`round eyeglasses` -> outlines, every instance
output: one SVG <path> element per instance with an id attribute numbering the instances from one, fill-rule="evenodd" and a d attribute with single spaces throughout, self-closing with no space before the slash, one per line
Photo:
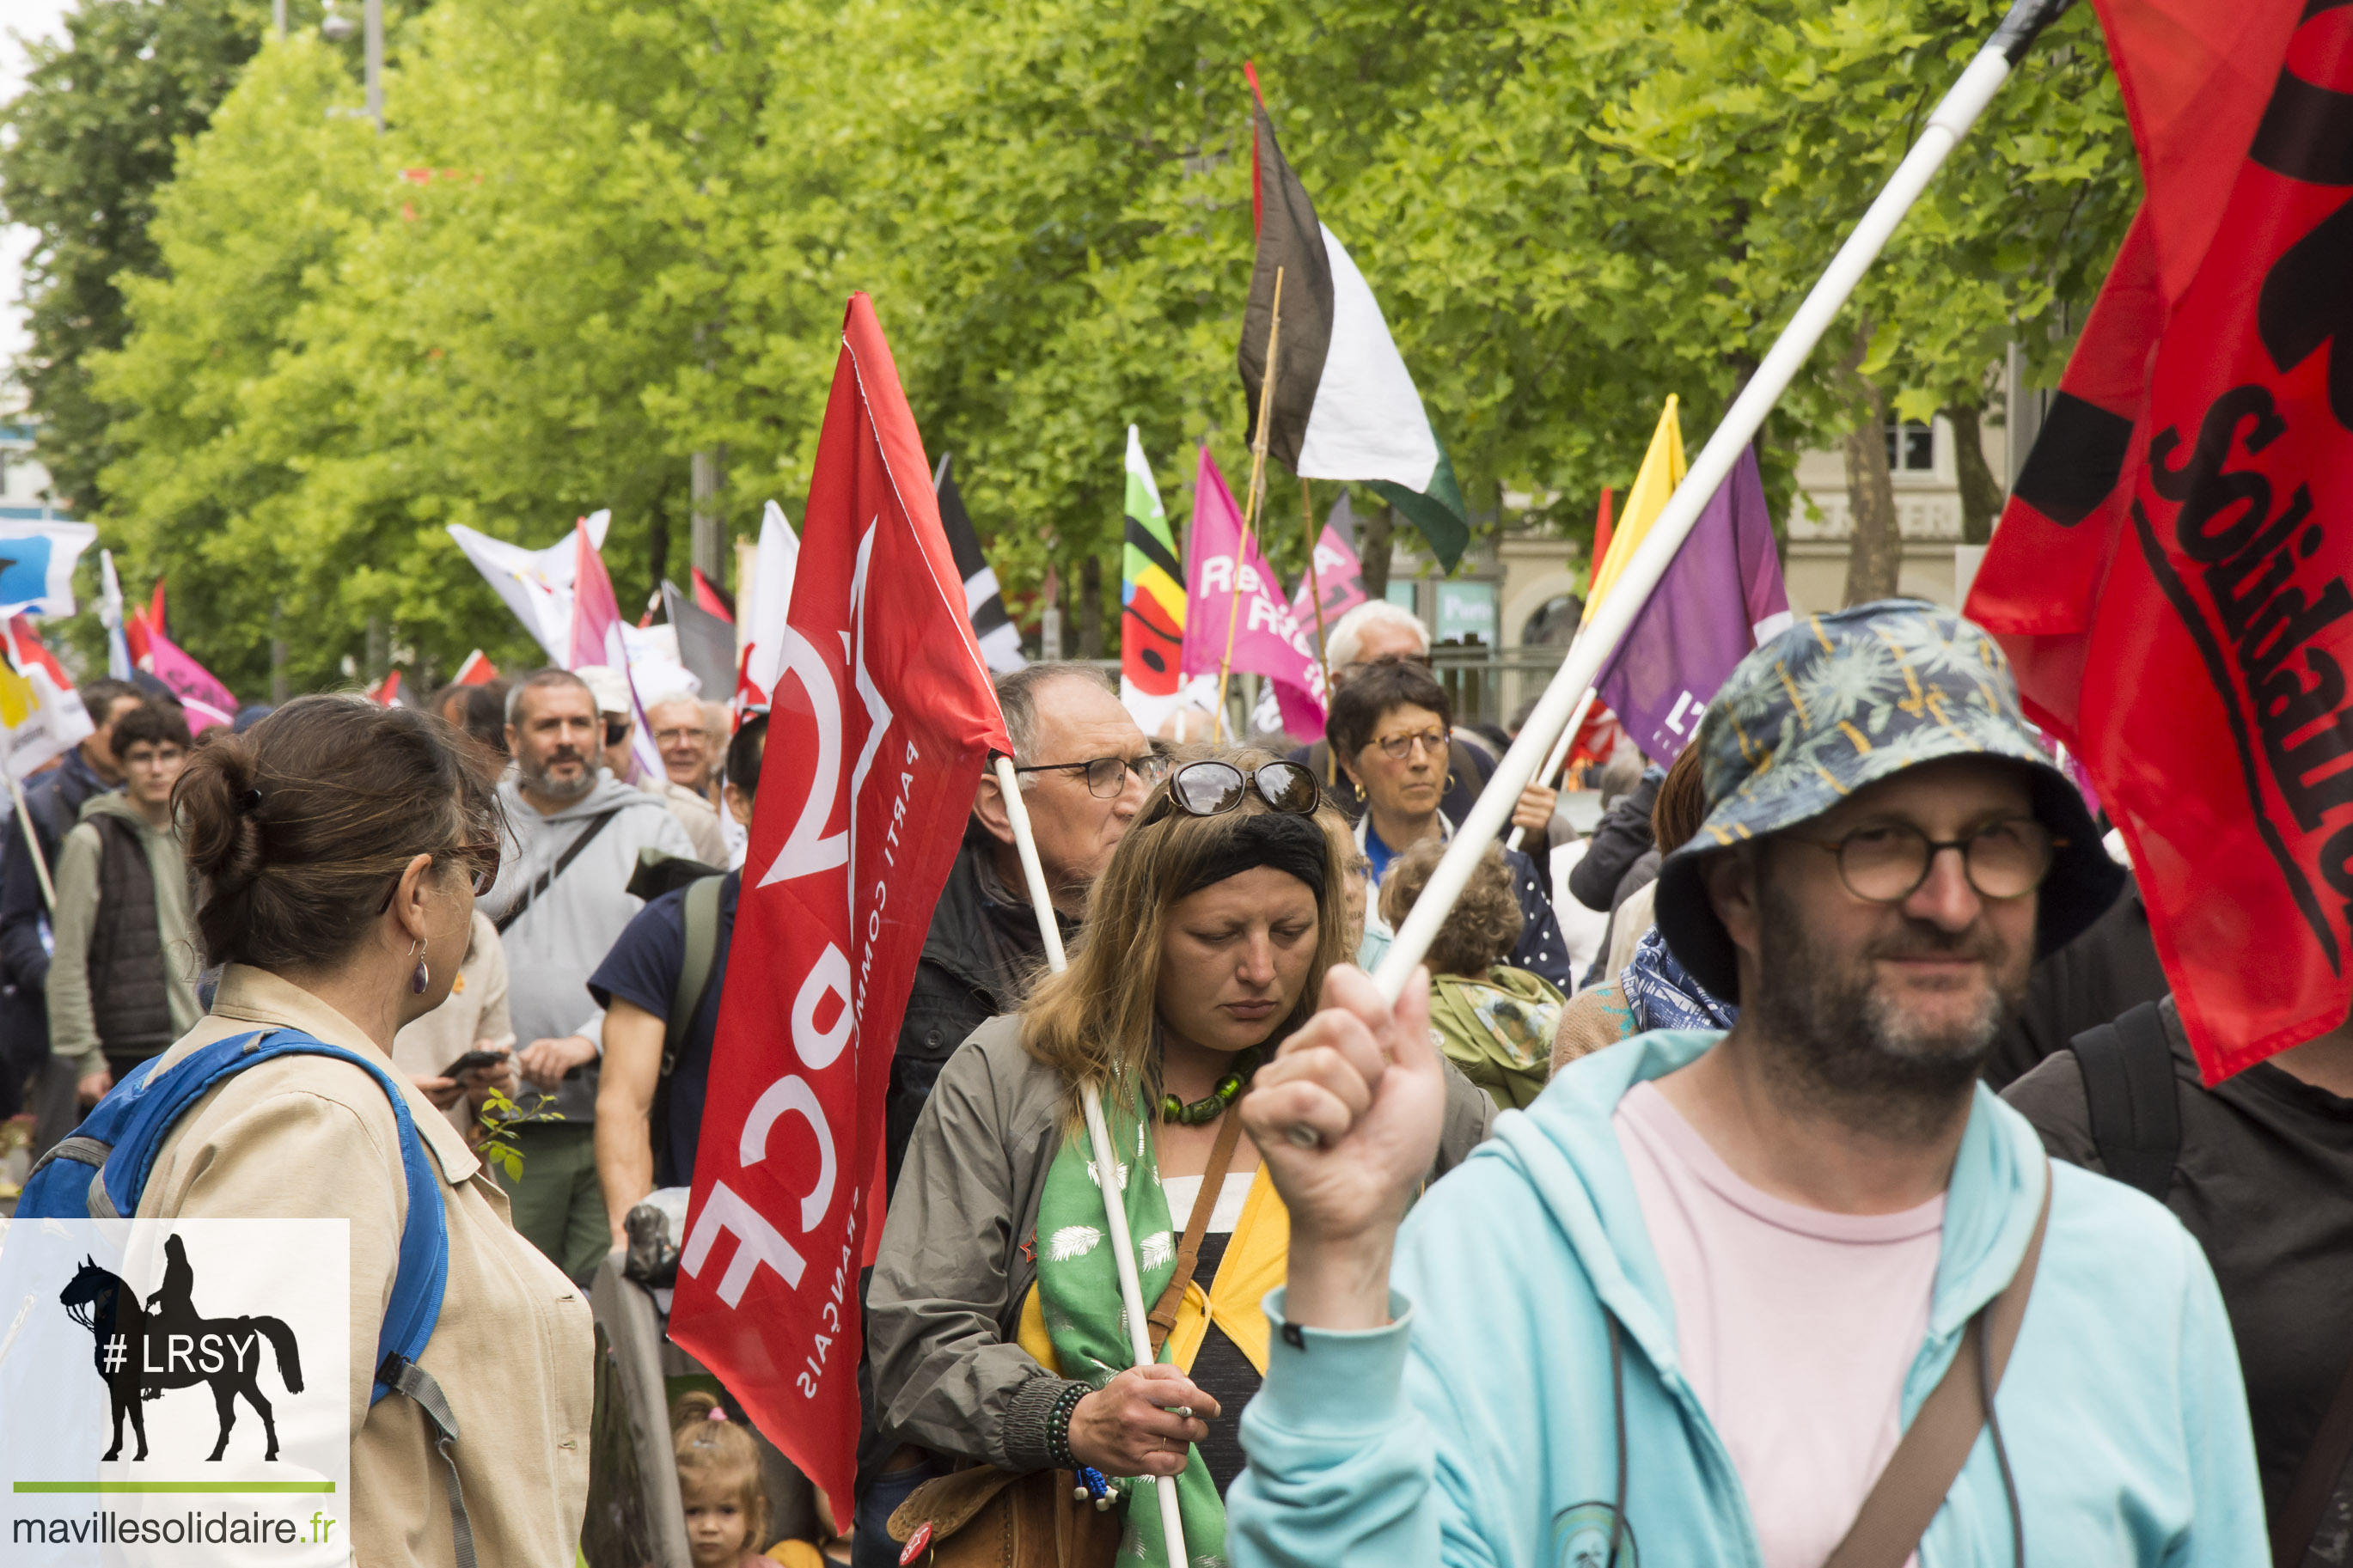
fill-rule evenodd
<path id="1" fill-rule="evenodd" d="M 1948 849 L 1959 852 L 1969 886 L 1983 899 L 2017 899 L 2035 890 L 2049 873 L 2056 849 L 2066 844 L 2036 819 L 2018 816 L 1992 822 L 1957 840 L 1938 841 L 1907 824 L 1880 824 L 1860 828 L 1833 842 L 1801 837 L 1798 841 L 1835 854 L 1841 883 L 1856 897 L 1870 902 L 1898 903 L 1909 898 L 1926 882 L 1937 855 Z"/>
<path id="2" fill-rule="evenodd" d="M 1134 758 L 1106 756 L 1084 762 L 1050 764 L 1016 765 L 1015 773 L 1076 772 L 1083 773 L 1089 793 L 1097 798 L 1111 799 L 1123 794 L 1130 772 L 1149 790 L 1167 774 L 1168 760 L 1155 751 Z"/>
<path id="3" fill-rule="evenodd" d="M 1178 768 L 1170 780 L 1168 798 L 1177 808 L 1195 817 L 1209 817 L 1237 809 L 1248 790 L 1254 790 L 1275 812 L 1297 815 L 1313 815 L 1321 802 L 1321 793 L 1312 770 L 1290 762 L 1270 762 L 1246 774 L 1239 766 L 1220 761 L 1199 761 Z"/>
<path id="4" fill-rule="evenodd" d="M 1434 727 L 1422 731 L 1378 738 L 1371 742 L 1391 758 L 1401 762 L 1409 760 L 1417 744 L 1433 757 L 1444 757 L 1451 742 L 1451 731 Z"/>

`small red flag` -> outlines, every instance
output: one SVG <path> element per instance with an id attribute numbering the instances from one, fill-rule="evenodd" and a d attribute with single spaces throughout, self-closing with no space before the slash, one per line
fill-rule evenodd
<path id="1" fill-rule="evenodd" d="M 60 690 L 71 690 L 75 684 L 52 653 L 43 644 L 29 618 L 20 614 L 10 617 L 7 630 L 15 645 L 16 658 L 20 665 L 29 667 L 37 665 L 45 669 Z"/>
<path id="2" fill-rule="evenodd" d="M 1011 750 L 965 605 L 965 587 L 943 533 L 921 442 L 871 302 L 852 294 L 813 474 L 766 754 L 723 998 L 670 1334 L 734 1391 L 759 1426 L 847 1514 L 859 1425 L 860 1268 L 879 1217 L 885 1087 L 908 989 L 987 752 Z"/>
<path id="3" fill-rule="evenodd" d="M 484 685 L 497 679 L 499 673 L 496 668 L 479 647 L 470 653 L 452 679 L 452 685 L 462 686 Z"/>
<path id="4" fill-rule="evenodd" d="M 2128 843 L 2182 1018 L 2210 1084 L 2338 1025 L 2353 1002 L 2353 716 L 2345 674 L 2353 656 L 2353 13 L 2338 0 L 2251 6 L 2241 0 L 2095 0 L 2130 113 L 2147 191 L 1975 580 L 1967 610 L 2009 648 L 2028 708 L 2080 754 Z"/>
<path id="5" fill-rule="evenodd" d="M 731 625 L 734 624 L 734 616 L 728 602 L 699 568 L 691 567 L 691 586 L 694 602 L 697 605 Z"/>

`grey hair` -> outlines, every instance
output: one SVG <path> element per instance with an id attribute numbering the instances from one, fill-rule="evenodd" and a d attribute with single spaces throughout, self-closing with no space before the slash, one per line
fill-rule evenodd
<path id="1" fill-rule="evenodd" d="M 992 684 L 1018 763 L 1026 763 L 1035 752 L 1037 742 L 1038 696 L 1041 689 L 1053 681 L 1065 679 L 1083 681 L 1116 698 L 1117 689 L 1101 668 L 1082 662 L 1031 662 L 1021 669 L 998 676 Z M 1034 786 L 1035 774 L 1021 774 L 1023 789 Z"/>
<path id="2" fill-rule="evenodd" d="M 534 670 L 510 687 L 505 696 L 505 719 L 510 723 L 514 723 L 523 692 L 531 689 L 569 686 L 590 691 L 594 702 L 593 691 L 580 677 L 568 670 L 549 667 Z"/>
<path id="3" fill-rule="evenodd" d="M 1420 653 L 1427 653 L 1431 644 L 1429 630 L 1419 617 L 1402 606 L 1377 598 L 1356 605 L 1341 617 L 1328 634 L 1324 647 L 1329 666 L 1336 671 L 1356 662 L 1366 632 L 1375 626 L 1388 626 L 1412 632 Z"/>

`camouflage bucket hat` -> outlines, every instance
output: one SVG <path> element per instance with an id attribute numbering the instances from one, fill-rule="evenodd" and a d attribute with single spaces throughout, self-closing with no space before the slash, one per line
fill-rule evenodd
<path id="1" fill-rule="evenodd" d="M 1695 738 L 1707 814 L 1698 832 L 1662 862 L 1654 905 L 1656 923 L 1675 958 L 1715 996 L 1736 998 L 1738 987 L 1734 944 L 1713 911 L 1700 870 L 1707 856 L 1819 817 L 1858 789 L 1932 760 L 1975 755 L 2013 760 L 2030 768 L 2034 813 L 2059 840 L 2051 871 L 2039 892 L 2038 953 L 2047 953 L 2076 936 L 2107 909 L 2123 887 L 2125 872 L 2105 852 L 2082 795 L 2054 764 L 2023 716 L 2006 658 L 1987 633 L 1955 615 L 1917 601 L 1892 599 L 1801 620 L 1742 660 L 1708 708 Z"/>

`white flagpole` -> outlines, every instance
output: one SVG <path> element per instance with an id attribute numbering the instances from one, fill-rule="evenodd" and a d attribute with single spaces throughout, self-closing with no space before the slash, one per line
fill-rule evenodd
<path id="1" fill-rule="evenodd" d="M 1387 999 L 1396 1001 L 1459 897 L 1484 846 L 1494 840 L 1541 761 L 1549 755 L 1575 708 L 1640 612 L 1703 510 L 1910 207 L 1999 89 L 2041 29 L 2065 9 L 2068 0 L 2020 0 L 1931 114 L 1926 126 L 1725 415 L 1585 628 L 1452 840 L 1373 976 Z M 1316 1135 L 1301 1127 L 1292 1136 L 1312 1146 Z"/>
<path id="2" fill-rule="evenodd" d="M 1138 1270 L 1120 1187 L 1119 1164 L 1111 1142 L 1097 1085 L 1081 1085 L 1082 1108 L 1094 1154 L 1094 1174 L 1103 1198 L 1134 1363 L 1141 1368 L 1154 1363 Z M 1002 794 L 1051 973 L 1066 970 L 1067 961 L 1013 761 L 1001 754 L 994 760 L 995 775 Z M 1161 1476 L 1155 1479 L 1167 1558 L 1172 1568 L 1187 1564 L 1175 1479 Z"/>

